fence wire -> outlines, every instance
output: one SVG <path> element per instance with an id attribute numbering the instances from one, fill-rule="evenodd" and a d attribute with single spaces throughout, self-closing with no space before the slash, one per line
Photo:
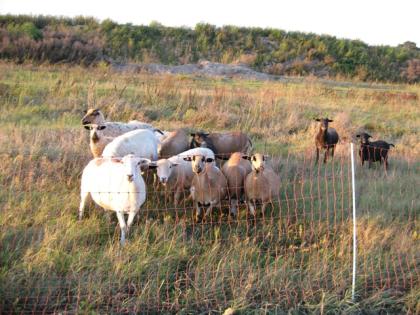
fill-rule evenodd
<path id="1" fill-rule="evenodd" d="M 119 228 L 113 214 L 90 204 L 82 221 L 77 220 L 80 197 L 80 174 L 89 157 L 75 152 L 71 157 L 26 154 L 22 152 L 2 152 L 5 164 L 1 168 L 1 255 L 0 314 L 94 313 L 221 312 L 234 303 L 240 307 L 274 311 L 288 309 L 309 301 L 320 301 L 326 291 L 345 300 L 351 290 L 352 248 L 351 168 L 349 155 L 341 152 L 326 164 L 315 164 L 313 154 L 288 152 L 286 156 L 272 156 L 270 163 L 280 177 L 280 193 L 262 213 L 260 207 L 256 216 L 252 216 L 243 200 L 235 217 L 229 215 L 229 196 L 203 220 L 194 219 L 194 207 L 186 188 L 180 205 L 175 206 L 167 198 L 173 191 L 154 186 L 152 173 L 145 173 L 147 197 L 130 232 L 126 246 L 119 246 Z M 391 163 L 387 171 L 381 166 L 359 168 L 356 175 L 359 215 L 358 228 L 360 232 L 356 297 L 361 299 L 386 291 L 398 295 L 419 289 L 418 221 L 419 206 L 415 189 L 412 185 L 394 187 L 412 201 L 401 204 L 389 198 L 384 187 L 391 178 L 419 172 L 416 163 Z"/>

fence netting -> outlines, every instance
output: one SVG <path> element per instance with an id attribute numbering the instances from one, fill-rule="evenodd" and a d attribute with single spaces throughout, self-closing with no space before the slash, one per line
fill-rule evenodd
<path id="1" fill-rule="evenodd" d="M 352 213 L 351 168 L 348 144 L 341 144 L 333 160 L 316 164 L 314 152 L 310 151 L 273 154 L 268 150 L 269 162 L 280 178 L 280 195 L 270 202 L 263 213 L 257 208 L 256 216 L 252 216 L 241 201 L 236 217 L 229 215 L 229 197 L 202 220 L 195 220 L 193 204 L 185 191 L 177 207 L 165 196 L 172 191 L 153 187 L 153 174 L 146 171 L 147 199 L 140 211 L 124 246 L 119 245 L 120 230 L 114 213 L 90 204 L 85 210 L 84 218 L 78 222 L 81 171 L 90 159 L 89 155 L 72 152 L 63 153 L 49 147 L 40 152 L 10 151 L 1 153 L 1 229 L 0 314 L 97 312 L 101 313 L 194 312 L 207 311 L 222 312 L 229 307 L 240 309 L 285 310 L 299 306 L 308 309 L 326 299 L 338 301 L 350 299 L 352 272 Z M 418 162 L 403 157 L 390 159 L 388 169 L 377 163 L 371 168 L 361 166 L 356 153 L 356 168 L 358 245 L 356 299 L 365 299 L 378 294 L 398 296 L 419 290 L 419 235 Z"/>

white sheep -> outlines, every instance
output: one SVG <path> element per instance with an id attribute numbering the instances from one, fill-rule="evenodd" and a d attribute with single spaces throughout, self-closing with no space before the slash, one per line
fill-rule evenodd
<path id="1" fill-rule="evenodd" d="M 246 176 L 252 171 L 251 163 L 247 160 L 242 158 L 243 153 L 239 152 L 234 152 L 230 157 L 228 161 L 222 166 L 222 171 L 226 178 L 228 183 L 228 193 L 230 201 L 230 211 L 235 217 L 237 212 L 238 201 L 242 199 L 244 194 L 244 184 Z"/>
<path id="2" fill-rule="evenodd" d="M 157 160 L 157 150 L 158 142 L 152 130 L 148 129 L 140 129 L 131 131 L 117 137 L 107 144 L 104 149 L 102 153 L 102 157 L 122 157 L 128 154 L 133 154 L 137 157 L 147 158 L 151 160 Z"/>
<path id="3" fill-rule="evenodd" d="M 153 129 L 152 125 L 147 123 L 136 121 L 131 121 L 127 123 L 120 122 L 106 121 L 104 116 L 102 112 L 98 109 L 89 109 L 86 113 L 82 120 L 83 125 L 95 124 L 97 125 L 106 126 L 106 128 L 103 132 L 104 136 L 115 137 L 130 131 L 138 129 Z"/>
<path id="4" fill-rule="evenodd" d="M 90 161 L 83 171 L 81 182 L 81 200 L 79 210 L 79 219 L 82 219 L 85 205 L 90 195 L 95 203 L 107 210 L 115 211 L 121 228 L 121 244 L 124 244 L 126 236 L 133 221 L 141 206 L 146 201 L 146 188 L 145 183 L 140 173 L 141 166 L 150 162 L 148 159 L 140 158 L 131 155 L 127 155 L 122 158 L 97 158 Z M 128 220 L 126 225 L 124 214 L 128 214 Z"/>
<path id="5" fill-rule="evenodd" d="M 221 200 L 226 196 L 227 190 L 227 181 L 225 177 L 218 167 L 215 164 L 213 158 L 209 158 L 203 155 L 196 155 L 183 158 L 192 162 L 192 169 L 195 174 L 192 181 L 191 190 L 190 188 L 192 198 L 196 209 L 196 220 L 199 220 L 201 216 L 201 206 L 208 207 L 204 216 L 208 216 L 214 206 L 221 206 Z"/>
<path id="6" fill-rule="evenodd" d="M 201 154 L 209 158 L 215 159 L 214 153 L 210 149 L 204 148 L 196 148 L 180 153 L 179 155 L 173 156 L 167 159 L 161 159 L 155 162 L 149 163 L 149 168 L 153 168 L 157 170 L 158 181 L 165 187 L 165 195 L 169 197 L 168 191 L 174 193 L 174 205 L 177 207 L 181 194 L 190 188 L 194 174 L 192 170 L 191 162 L 183 159 L 186 157 L 191 157 L 198 154 Z"/>
<path id="7" fill-rule="evenodd" d="M 262 210 L 263 214 L 267 204 L 278 200 L 280 192 L 280 178 L 266 162 L 267 156 L 258 153 L 251 156 L 243 156 L 243 158 L 250 160 L 252 165 L 252 172 L 248 174 L 245 180 L 245 192 L 248 205 L 251 214 L 255 216 L 256 212 L 255 210 L 257 201 L 262 201 Z"/>

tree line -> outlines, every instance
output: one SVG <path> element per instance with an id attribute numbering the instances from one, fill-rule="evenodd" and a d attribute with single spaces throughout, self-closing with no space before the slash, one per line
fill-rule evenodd
<path id="1" fill-rule="evenodd" d="M 88 66 L 103 62 L 123 63 L 130 62 L 173 64 L 195 63 L 203 59 L 215 62 L 228 63 L 244 63 L 256 70 L 277 75 L 313 75 L 321 77 L 337 77 L 367 81 L 404 82 L 420 82 L 420 50 L 415 43 L 408 41 L 397 46 L 372 46 L 358 40 L 341 39 L 332 36 L 298 32 L 287 32 L 279 29 L 229 26 L 217 27 L 210 24 L 197 24 L 194 28 L 180 27 L 167 27 L 155 22 L 148 25 L 119 24 L 110 20 L 99 21 L 89 17 L 77 17 L 73 18 L 48 16 L 0 15 L 0 58 L 20 63 L 26 62 L 43 63 L 74 63 Z"/>

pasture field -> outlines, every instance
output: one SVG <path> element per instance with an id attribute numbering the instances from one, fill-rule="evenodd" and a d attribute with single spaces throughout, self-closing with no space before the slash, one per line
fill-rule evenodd
<path id="1" fill-rule="evenodd" d="M 362 84 L 327 81 L 310 78 L 268 82 L 192 76 L 155 75 L 112 71 L 105 66 L 92 69 L 66 66 L 37 66 L 0 63 L 0 313 L 78 313 L 85 314 L 124 313 L 224 313 L 287 313 L 352 314 L 401 313 L 418 314 L 420 310 L 420 87 L 415 85 Z M 149 185 L 147 201 L 124 247 L 119 246 L 119 230 L 116 219 L 93 205 L 86 209 L 83 221 L 77 220 L 81 171 L 91 157 L 88 145 L 88 132 L 81 127 L 82 110 L 98 106 L 113 120 L 142 119 L 165 131 L 183 126 L 193 130 L 243 130 L 252 137 L 255 151 L 269 153 L 274 168 L 281 176 L 281 197 L 255 218 L 251 218 L 243 205 L 236 219 L 228 217 L 226 206 L 216 211 L 204 222 L 194 223 L 191 202 L 186 201 L 177 210 Z M 360 130 L 368 131 L 374 138 L 387 140 L 397 146 L 390 153 L 390 166 L 386 174 L 380 165 L 362 169 L 357 163 L 356 172 L 358 220 L 358 270 L 355 301 L 351 301 L 352 252 L 351 189 L 349 143 Z M 317 128 L 313 117 L 330 117 L 341 138 L 334 161 L 324 165 L 314 163 L 314 138 Z"/>

